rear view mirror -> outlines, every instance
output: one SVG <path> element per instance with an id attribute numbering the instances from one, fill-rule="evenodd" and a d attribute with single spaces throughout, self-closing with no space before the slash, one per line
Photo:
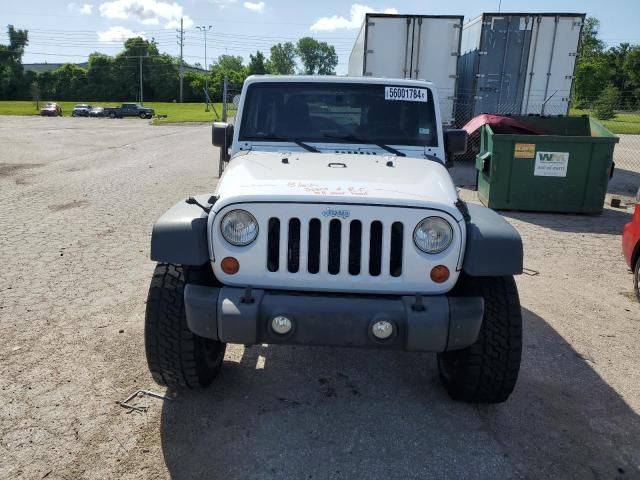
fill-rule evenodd
<path id="1" fill-rule="evenodd" d="M 465 153 L 467 149 L 468 134 L 466 130 L 462 129 L 449 129 L 444 132 L 444 136 L 445 150 L 448 164 L 452 164 L 455 155 Z"/>

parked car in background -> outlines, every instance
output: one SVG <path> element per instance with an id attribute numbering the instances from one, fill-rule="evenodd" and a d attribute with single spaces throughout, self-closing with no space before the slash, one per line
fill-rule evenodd
<path id="1" fill-rule="evenodd" d="M 75 105 L 72 111 L 72 117 L 80 116 L 87 117 L 89 116 L 89 113 L 91 109 L 91 105 L 85 104 L 78 104 L 76 105 Z"/>
<path id="2" fill-rule="evenodd" d="M 124 103 L 119 107 L 104 107 L 105 115 L 111 118 L 137 117 L 144 119 L 151 119 L 155 111 L 153 109 L 144 107 L 135 103 Z"/>
<path id="3" fill-rule="evenodd" d="M 55 117 L 58 116 L 62 116 L 62 110 L 60 106 L 56 103 L 52 102 L 48 102 L 40 111 L 40 115 L 43 116 L 51 116 Z"/>
<path id="4" fill-rule="evenodd" d="M 105 115 L 105 109 L 102 107 L 94 107 L 90 109 L 89 114 L 88 112 L 89 117 L 104 117 Z"/>
<path id="5" fill-rule="evenodd" d="M 640 187 L 636 195 L 636 204 L 632 220 L 624 226 L 622 242 L 623 253 L 628 266 L 633 270 L 634 292 L 640 302 Z"/>

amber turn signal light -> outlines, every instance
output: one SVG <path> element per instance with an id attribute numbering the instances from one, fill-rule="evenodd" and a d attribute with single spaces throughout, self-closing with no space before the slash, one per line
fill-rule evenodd
<path id="1" fill-rule="evenodd" d="M 437 283 L 442 283 L 449 279 L 450 274 L 449 270 L 446 266 L 442 265 L 436 265 L 431 271 L 430 276 L 431 280 Z"/>
<path id="2" fill-rule="evenodd" d="M 221 268 L 223 272 L 229 275 L 235 274 L 239 271 L 240 267 L 239 263 L 237 259 L 233 257 L 225 257 L 221 262 Z"/>

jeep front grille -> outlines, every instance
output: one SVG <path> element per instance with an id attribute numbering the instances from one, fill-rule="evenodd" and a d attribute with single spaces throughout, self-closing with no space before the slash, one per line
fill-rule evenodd
<path id="1" fill-rule="evenodd" d="M 292 218 L 287 221 L 274 217 L 268 220 L 267 259 L 267 269 L 271 272 L 286 271 L 290 273 L 305 273 L 316 274 L 327 271 L 330 275 L 348 274 L 352 276 L 365 275 L 376 277 L 382 274 L 398 277 L 402 275 L 403 261 L 404 227 L 402 222 L 396 222 L 386 225 L 377 220 L 364 224 L 360 220 L 324 219 L 313 218 L 307 221 L 296 218 Z M 383 258 L 387 258 L 388 262 L 383 265 Z M 384 255 L 384 249 L 388 249 L 388 255 Z M 280 259 L 286 259 L 282 265 Z"/>

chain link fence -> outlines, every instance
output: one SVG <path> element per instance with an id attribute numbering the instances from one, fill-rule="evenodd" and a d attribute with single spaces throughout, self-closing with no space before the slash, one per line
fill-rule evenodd
<path id="1" fill-rule="evenodd" d="M 506 91 L 505 98 L 501 98 L 496 94 L 480 98 L 467 92 L 459 92 L 454 96 L 445 91 L 440 93 L 440 97 L 453 98 L 453 126 L 461 127 L 469 120 L 482 113 L 490 113 L 508 115 L 520 115 L 524 110 L 534 115 L 561 116 L 569 115 L 574 116 L 588 115 L 603 125 L 620 139 L 614 150 L 615 171 L 614 178 L 618 180 L 626 178 L 625 193 L 634 194 L 640 185 L 640 102 L 633 102 L 628 95 L 622 95 L 609 101 L 595 100 L 591 102 L 575 102 L 567 92 L 552 92 L 546 96 L 539 92 L 529 92 L 527 103 Z M 479 149 L 479 134 L 470 137 L 468 153 L 459 159 L 473 161 Z M 593 98 L 599 98 L 602 92 L 594 92 Z"/>

